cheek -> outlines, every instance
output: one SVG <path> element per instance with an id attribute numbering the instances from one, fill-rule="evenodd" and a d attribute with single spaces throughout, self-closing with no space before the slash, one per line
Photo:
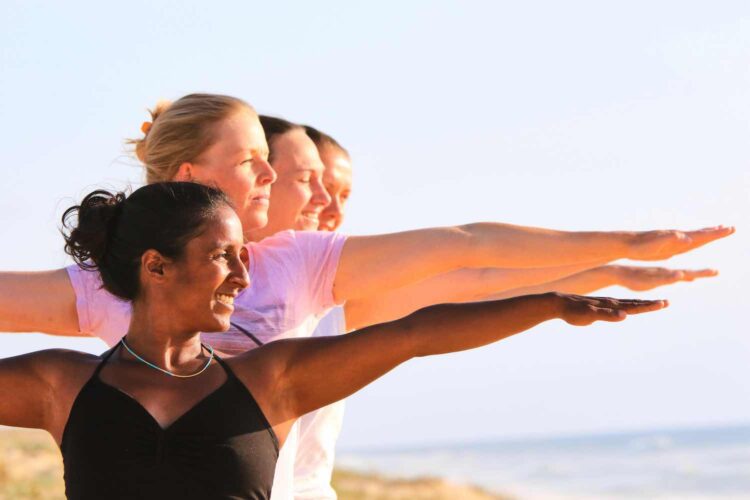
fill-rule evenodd
<path id="1" fill-rule="evenodd" d="M 253 188 L 253 183 L 251 178 L 246 175 L 233 175 L 232 178 L 228 180 L 229 189 L 224 191 L 233 198 L 233 202 L 243 205 L 247 203 Z"/>
<path id="2" fill-rule="evenodd" d="M 277 183 L 272 186 L 271 205 L 272 209 L 278 212 L 290 213 L 294 213 L 298 212 L 310 201 L 311 195 L 308 185 L 295 181 L 289 182 Z"/>

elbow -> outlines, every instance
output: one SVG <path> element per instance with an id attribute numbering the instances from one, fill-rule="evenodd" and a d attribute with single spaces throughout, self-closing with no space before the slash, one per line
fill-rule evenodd
<path id="1" fill-rule="evenodd" d="M 472 223 L 457 226 L 453 226 L 445 228 L 444 237 L 439 243 L 441 248 L 445 250 L 445 262 L 450 264 L 446 266 L 446 271 L 454 270 L 466 267 L 480 267 L 481 259 L 481 229 L 482 223 Z"/>

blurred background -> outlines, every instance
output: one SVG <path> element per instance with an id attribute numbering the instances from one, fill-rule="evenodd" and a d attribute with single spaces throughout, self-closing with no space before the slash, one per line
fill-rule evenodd
<path id="1" fill-rule="evenodd" d="M 122 141 L 140 135 L 139 127 L 154 103 L 200 90 L 244 97 L 261 112 L 311 124 L 331 134 L 351 152 L 354 163 L 354 188 L 343 232 L 361 234 L 489 220 L 574 230 L 693 228 L 720 224 L 737 225 L 737 235 L 668 262 L 673 267 L 720 269 L 720 277 L 639 294 L 672 301 L 668 311 L 578 330 L 555 321 L 486 349 L 408 363 L 349 400 L 338 460 L 346 469 L 409 477 L 438 476 L 521 498 L 742 498 L 750 495 L 750 342 L 746 327 L 750 201 L 750 172 L 747 167 L 750 105 L 750 4 L 740 1 L 522 2 L 191 2 L 59 3 L 5 0 L 0 3 L 0 242 L 0 269 L 49 269 L 68 264 L 58 230 L 61 212 L 94 187 L 139 186 L 142 172 Z M 101 341 L 0 334 L 2 357 L 53 346 L 102 352 Z M 639 295 L 615 287 L 609 295 Z M 0 484 L 13 475 L 0 471 Z"/>

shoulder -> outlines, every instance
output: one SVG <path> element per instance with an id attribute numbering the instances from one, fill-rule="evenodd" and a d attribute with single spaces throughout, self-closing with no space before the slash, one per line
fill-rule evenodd
<path id="1" fill-rule="evenodd" d="M 246 244 L 246 247 L 249 252 L 256 253 L 262 253 L 290 247 L 295 245 L 296 241 L 296 231 L 290 230 L 286 230 L 274 234 L 257 242 L 250 242 Z"/>
<path id="2" fill-rule="evenodd" d="M 48 349 L 27 354 L 19 357 L 19 361 L 25 365 L 28 371 L 51 386 L 56 387 L 70 384 L 77 385 L 78 378 L 90 376 L 101 361 L 101 356 L 66 349 Z"/>
<path id="3" fill-rule="evenodd" d="M 256 254 L 260 254 L 271 252 L 302 250 L 311 247 L 318 247 L 323 248 L 342 244 L 347 239 L 346 235 L 340 233 L 324 231 L 304 231 L 286 230 L 277 233 L 264 239 L 259 242 L 252 242 L 245 245 L 249 252 Z"/>

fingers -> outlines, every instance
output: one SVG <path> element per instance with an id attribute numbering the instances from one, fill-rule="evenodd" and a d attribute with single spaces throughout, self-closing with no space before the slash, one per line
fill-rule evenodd
<path id="1" fill-rule="evenodd" d="M 708 268 L 699 270 L 679 269 L 673 269 L 662 267 L 621 266 L 619 275 L 620 281 L 618 284 L 625 286 L 631 290 L 638 291 L 644 291 L 679 282 L 691 282 L 697 279 L 714 277 L 719 274 L 717 270 Z"/>
<path id="2" fill-rule="evenodd" d="M 601 297 L 588 297 L 592 306 L 601 309 L 609 309 L 615 311 L 621 311 L 626 314 L 639 314 L 659 310 L 669 306 L 668 300 L 651 300 L 629 299 L 617 299 Z"/>
<path id="3" fill-rule="evenodd" d="M 640 303 L 625 304 L 621 303 L 619 309 L 629 315 L 632 314 L 639 314 L 656 311 L 668 307 L 669 304 L 667 300 L 656 300 L 654 301 L 644 301 Z"/>
<path id="4" fill-rule="evenodd" d="M 585 326 L 597 321 L 618 322 L 626 319 L 629 314 L 640 314 L 659 310 L 669 306 L 668 301 L 664 300 L 618 299 L 603 297 L 593 297 L 563 294 L 561 296 L 567 304 L 561 317 L 570 324 L 580 326 Z"/>
<path id="5" fill-rule="evenodd" d="M 617 322 L 625 320 L 628 314 L 621 310 L 607 308 L 593 307 L 592 306 L 592 310 L 596 316 L 594 321 L 598 321 Z"/>
<path id="6" fill-rule="evenodd" d="M 682 270 L 683 276 L 683 280 L 687 281 L 691 281 L 695 279 L 701 278 L 714 277 L 719 274 L 718 270 L 712 269 L 704 269 L 700 270 Z"/>
<path id="7" fill-rule="evenodd" d="M 690 248 L 697 248 L 706 244 L 728 236 L 735 232 L 735 228 L 732 226 L 727 227 L 723 226 L 715 226 L 717 227 L 704 228 L 699 230 L 684 232 L 683 234 L 690 240 L 689 244 Z"/>

